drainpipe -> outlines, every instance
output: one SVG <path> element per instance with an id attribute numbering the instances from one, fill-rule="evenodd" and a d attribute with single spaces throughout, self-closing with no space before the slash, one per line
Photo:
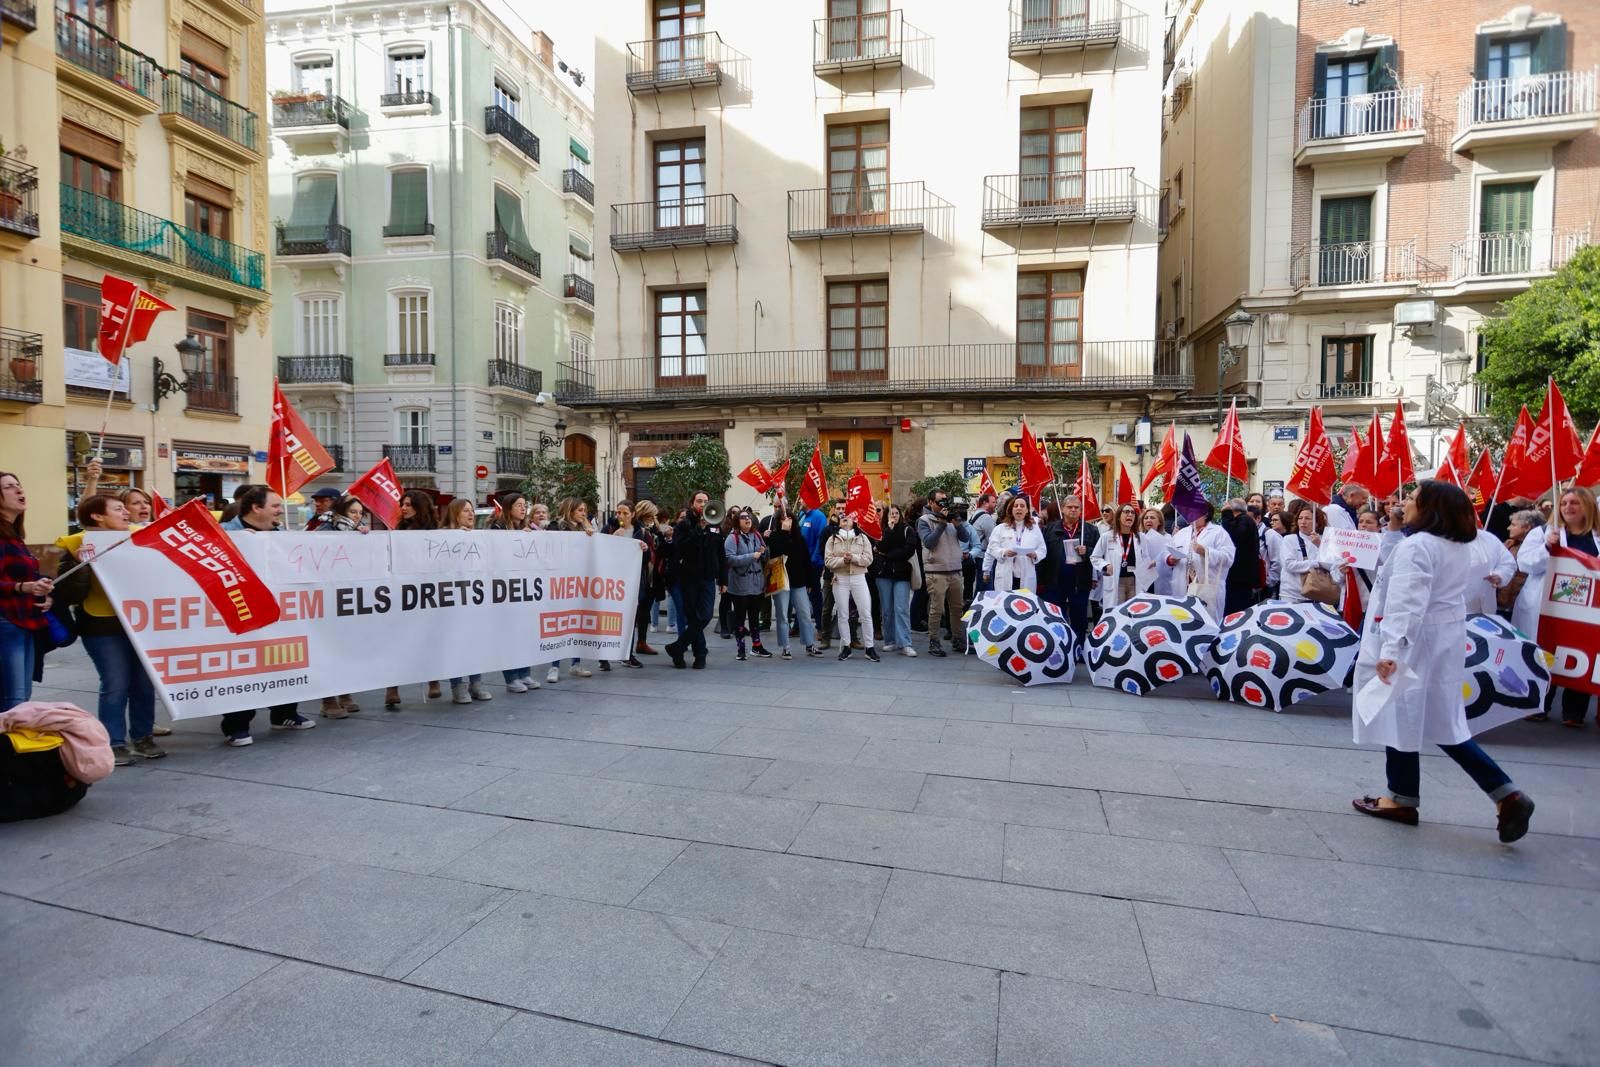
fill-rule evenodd
<path id="1" fill-rule="evenodd" d="M 459 236 L 457 201 L 454 192 L 454 180 L 457 170 L 457 132 L 459 87 L 457 81 L 456 33 L 453 23 L 453 5 L 447 5 L 448 84 L 450 93 L 448 131 L 448 174 L 447 181 L 450 210 L 449 282 L 450 302 L 448 317 L 450 341 L 451 433 L 452 447 L 451 477 L 452 489 L 459 490 L 461 483 L 462 443 L 459 432 L 459 405 L 457 311 L 458 242 Z M 470 495 L 475 499 L 475 484 Z"/>

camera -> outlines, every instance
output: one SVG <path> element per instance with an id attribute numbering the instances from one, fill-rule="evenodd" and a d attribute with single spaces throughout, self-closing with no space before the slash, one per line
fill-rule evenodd
<path id="1" fill-rule="evenodd" d="M 945 514 L 949 521 L 956 523 L 964 523 L 968 521 L 969 504 L 965 498 L 953 498 L 946 503 Z"/>

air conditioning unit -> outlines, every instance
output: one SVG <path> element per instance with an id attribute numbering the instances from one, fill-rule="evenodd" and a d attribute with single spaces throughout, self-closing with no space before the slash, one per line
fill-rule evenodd
<path id="1" fill-rule="evenodd" d="M 1114 439 L 1121 440 L 1126 440 L 1130 432 L 1130 427 L 1128 423 L 1122 422 L 1111 424 L 1110 430 L 1110 434 Z"/>
<path id="2" fill-rule="evenodd" d="M 1396 326 L 1411 327 L 1427 327 L 1437 323 L 1438 311 L 1436 302 L 1431 300 L 1412 300 L 1398 302 L 1394 307 L 1393 321 Z"/>

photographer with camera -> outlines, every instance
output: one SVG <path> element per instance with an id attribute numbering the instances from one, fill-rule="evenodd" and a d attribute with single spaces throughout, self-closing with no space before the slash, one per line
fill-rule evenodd
<path id="1" fill-rule="evenodd" d="M 940 628 L 943 618 L 949 617 L 953 648 L 959 655 L 965 652 L 964 632 L 961 624 L 963 543 L 968 534 L 967 511 L 965 500 L 952 504 L 948 493 L 936 489 L 930 496 L 925 512 L 917 521 L 917 533 L 923 546 L 924 581 L 928 597 L 928 653 L 939 658 L 946 655 L 940 641 Z"/>
<path id="2" fill-rule="evenodd" d="M 672 540 L 671 593 L 679 621 L 680 637 L 664 647 L 677 669 L 685 668 L 685 651 L 693 650 L 693 669 L 705 669 L 707 651 L 704 630 L 715 614 L 717 585 L 723 565 L 722 538 L 719 530 L 707 521 L 706 513 L 709 497 L 704 491 L 695 492 L 690 506 L 674 528 Z"/>

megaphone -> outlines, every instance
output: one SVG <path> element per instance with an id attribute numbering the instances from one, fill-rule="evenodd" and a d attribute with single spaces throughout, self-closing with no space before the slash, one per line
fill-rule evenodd
<path id="1" fill-rule="evenodd" d="M 725 502 L 719 499 L 713 499 L 708 501 L 702 513 L 704 519 L 708 524 L 715 525 L 720 524 L 726 513 Z"/>

